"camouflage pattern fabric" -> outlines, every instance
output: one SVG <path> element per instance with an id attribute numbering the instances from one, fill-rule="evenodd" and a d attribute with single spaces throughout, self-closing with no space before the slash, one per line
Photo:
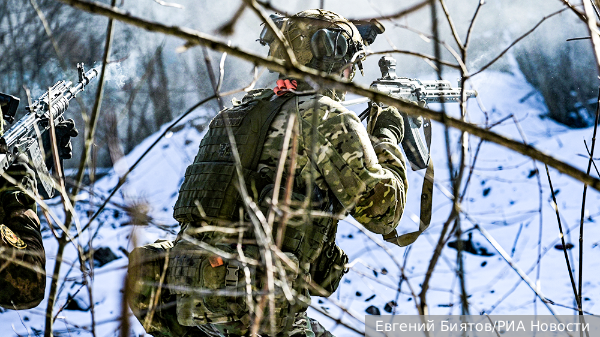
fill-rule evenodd
<path id="1" fill-rule="evenodd" d="M 164 283 L 166 270 L 165 261 L 168 262 L 173 243 L 166 240 L 158 240 L 154 243 L 136 248 L 129 254 L 129 261 L 127 287 L 127 299 L 133 313 L 144 327 L 146 331 L 156 337 L 205 336 L 200 330 L 194 327 L 181 326 L 177 321 L 176 304 L 176 296 L 170 294 L 168 289 L 158 287 Z"/>
<path id="2" fill-rule="evenodd" d="M 36 212 L 35 202 L 23 192 L 0 176 L 0 290 L 0 306 L 9 309 L 23 309 L 32 308 L 38 305 L 44 297 L 46 283 L 45 276 L 45 255 L 40 228 L 40 222 Z M 30 191 L 36 191 L 36 185 L 35 174 L 22 158 L 21 158 L 7 170 L 7 174 Z"/>
<path id="3" fill-rule="evenodd" d="M 342 213 L 349 213 L 369 230 L 378 234 L 386 234 L 395 229 L 400 220 L 406 200 L 406 192 L 408 185 L 404 160 L 398 144 L 370 137 L 356 115 L 328 96 L 318 94 L 314 95 L 299 96 L 284 105 L 280 113 L 272 123 L 264 145 L 259 164 L 259 172 L 263 166 L 275 168 L 279 158 L 286 126 L 291 114 L 296 114 L 300 122 L 300 131 L 297 158 L 296 175 L 297 184 L 303 185 L 310 181 L 311 167 L 316 167 L 313 178 L 319 188 L 325 191 L 331 191 L 343 209 Z M 319 123 L 316 128 L 316 163 L 311 163 L 312 122 L 314 113 Z M 287 155 L 289 160 L 292 154 L 290 148 Z M 303 87 L 300 83 L 298 91 Z"/>

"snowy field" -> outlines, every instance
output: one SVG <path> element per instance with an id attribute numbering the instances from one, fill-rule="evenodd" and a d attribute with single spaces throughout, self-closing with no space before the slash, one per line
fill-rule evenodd
<path id="1" fill-rule="evenodd" d="M 555 313 L 572 314 L 575 306 L 573 294 L 563 251 L 555 248 L 560 242 L 558 226 L 544 167 L 514 152 L 490 143 L 484 143 L 481 147 L 462 207 L 469 217 L 462 217 L 463 240 L 470 240 L 474 254 L 464 253 L 466 282 L 471 314 L 549 314 L 548 310 L 527 285 L 478 231 L 472 229 L 475 223 L 486 229 L 529 277 L 538 284 L 543 294 L 557 304 L 549 306 Z M 206 111 L 198 110 L 167 135 L 139 164 L 105 210 L 80 239 L 84 247 L 94 234 L 94 249 L 114 260 L 104 264 L 99 261 L 94 269 L 93 295 L 98 336 L 118 336 L 121 298 L 128 252 L 135 247 L 163 238 L 173 239 L 178 230 L 171 213 L 186 167 L 192 162 L 203 134 L 201 125 L 207 120 L 197 117 Z M 359 230 L 352 218 L 345 219 L 339 226 L 338 243 L 350 257 L 351 270 L 344 278 L 337 292 L 328 299 L 313 297 L 313 305 L 362 331 L 364 318 L 369 313 L 413 314 L 417 312 L 412 293 L 418 294 L 442 226 L 448 217 L 451 206 L 444 127 L 433 123 L 432 159 L 437 170 L 432 225 L 409 249 L 385 244 L 386 251 Z M 521 141 L 515 118 L 523 129 L 527 143 L 583 170 L 588 166 L 584 141 L 591 145 L 592 128 L 572 130 L 541 117 L 546 111 L 543 100 L 521 76 L 504 73 L 486 72 L 472 79 L 489 116 L 489 124 L 506 119 L 492 130 Z M 74 296 L 75 300 L 57 316 L 55 337 L 77 335 L 75 327 L 90 327 L 89 303 L 86 289 L 82 284 L 75 247 L 68 245 L 61 279 L 68 278 L 59 292 L 58 306 Z M 596 222 L 600 217 L 600 193 L 589 189 L 585 217 L 583 308 L 589 313 L 600 314 L 600 278 L 596 275 L 600 268 L 600 229 Z M 430 314 L 460 314 L 459 283 L 456 274 L 456 250 L 446 246 L 434 272 L 427 298 Z M 572 267 L 578 266 L 579 229 L 583 184 L 550 169 L 566 241 L 574 246 L 569 252 Z M 81 225 L 87 224 L 86 212 L 91 204 L 99 204 L 117 184 L 119 178 L 161 134 L 162 130 L 147 139 L 123 159 L 111 173 L 96 183 L 93 197 L 84 193 L 78 207 Z M 0 314 L 0 336 L 35 335 L 43 331 L 46 300 L 37 308 L 18 312 L 6 311 Z M 399 227 L 402 232 L 415 231 L 423 172 L 409 171 L 408 205 Z M 121 206 L 148 203 L 153 225 L 147 229 L 130 226 Z M 319 320 L 337 336 L 355 336 L 355 333 L 310 308 L 309 314 Z M 53 273 L 57 243 L 46 227 L 44 233 L 47 258 L 47 272 Z M 484 115 L 474 100 L 469 100 L 469 121 L 484 125 Z M 471 138 L 468 163 L 472 162 L 479 139 Z M 143 328 L 132 318 L 135 336 L 144 335 Z M 404 266 L 407 279 L 402 281 L 399 266 Z M 542 255 L 538 270 L 538 248 L 541 244 Z M 450 113 L 456 115 L 458 107 L 448 106 Z M 535 168 L 540 171 L 541 191 L 538 183 Z M 454 141 L 459 133 L 451 131 L 450 135 Z M 362 111 L 363 105 L 351 107 L 356 111 Z M 337 306 L 347 308 L 350 314 L 342 312 Z M 61 207 L 55 207 L 56 213 L 61 214 Z"/>

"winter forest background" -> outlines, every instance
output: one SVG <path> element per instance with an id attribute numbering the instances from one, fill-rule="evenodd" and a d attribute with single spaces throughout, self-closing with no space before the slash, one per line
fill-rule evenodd
<path id="1" fill-rule="evenodd" d="M 226 107 L 248 87 L 273 87 L 276 77 L 263 66 L 199 45 L 186 45 L 186 41 L 168 34 L 150 32 L 114 19 L 101 103 L 97 103 L 98 79 L 72 103 L 66 115 L 75 120 L 81 135 L 74 140 L 74 158 L 65 162 L 68 186 L 76 212 L 66 215 L 60 197 L 46 201 L 59 220 L 70 228 L 72 242 L 65 238 L 58 224 L 41 216 L 47 256 L 47 297 L 37 308 L 24 311 L 0 310 L 0 327 L 3 336 L 47 335 L 62 336 L 144 336 L 143 327 L 123 308 L 122 299 L 127 256 L 133 248 L 161 238 L 173 239 L 179 229 L 171 213 L 185 169 L 191 163 L 208 122 L 219 109 L 219 102 L 212 100 L 173 126 L 172 122 L 196 103 L 214 94 L 213 75 L 223 73 L 220 93 L 234 93 L 221 98 Z M 328 299 L 315 297 L 309 313 L 338 336 L 353 336 L 364 330 L 364 314 L 417 314 L 425 299 L 430 314 L 577 314 L 579 305 L 573 290 L 581 293 L 581 310 L 586 314 L 600 314 L 600 263 L 599 192 L 590 186 L 585 193 L 581 179 L 534 153 L 522 154 L 472 135 L 467 137 L 465 155 L 461 157 L 461 131 L 434 122 L 431 154 L 436 168 L 432 225 L 412 247 L 401 248 L 381 243 L 381 239 L 365 234 L 351 217 L 344 220 L 338 232 L 339 245 L 350 255 L 350 269 L 337 292 Z M 439 46 L 440 59 L 455 65 L 460 58 L 470 75 L 465 86 L 478 91 L 480 99 L 468 101 L 465 120 L 482 129 L 528 145 L 597 178 L 596 163 L 589 164 L 598 98 L 598 60 L 590 39 L 574 39 L 589 37 L 586 13 L 597 23 L 595 11 L 585 12 L 582 3 L 562 1 L 470 0 L 396 1 L 364 0 L 272 1 L 135 0 L 98 0 L 93 3 L 115 6 L 130 15 L 167 26 L 184 27 L 214 36 L 216 40 L 265 57 L 268 49 L 257 42 L 262 20 L 250 7 L 254 5 L 270 14 L 277 10 L 288 14 L 320 6 L 351 19 L 380 18 L 387 31 L 369 48 L 364 77 L 357 73 L 354 82 L 365 87 L 381 75 L 376 62 L 385 51 L 398 60 L 397 75 L 422 79 L 436 79 L 435 45 Z M 76 63 L 83 62 L 89 67 L 103 67 L 109 18 L 71 7 L 67 3 L 87 3 L 76 0 L 6 0 L 0 3 L 0 91 L 21 97 L 20 117 L 29 98 L 35 99 L 59 79 L 76 81 Z M 399 228 L 405 233 L 417 229 L 422 171 L 409 171 L 409 202 Z M 439 74 L 456 86 L 461 73 L 458 67 L 442 66 Z M 458 104 L 446 104 L 443 111 L 454 118 L 462 118 Z M 529 283 L 521 279 L 515 269 L 528 273 Z M 453 218 L 451 210 L 460 204 L 460 215 Z M 469 31 L 469 48 L 460 47 Z M 457 251 L 456 239 L 464 240 L 463 249 Z M 442 105 L 430 104 L 431 110 L 442 111 Z M 582 245 L 579 239 L 582 224 L 585 228 Z M 566 243 L 560 240 L 559 220 Z M 366 105 L 350 107 L 360 113 Z M 436 247 L 443 248 L 437 259 Z M 506 260 L 497 249 L 506 251 Z"/>

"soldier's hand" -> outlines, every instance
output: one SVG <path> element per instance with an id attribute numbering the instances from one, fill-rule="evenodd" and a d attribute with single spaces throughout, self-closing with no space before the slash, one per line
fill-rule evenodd
<path id="1" fill-rule="evenodd" d="M 75 137 L 78 135 L 78 131 L 75 126 L 73 119 L 68 119 L 56 125 L 55 130 L 57 142 L 58 153 L 60 158 L 64 159 L 68 159 L 72 158 L 72 150 L 71 137 Z"/>
<path id="2" fill-rule="evenodd" d="M 395 107 L 387 107 L 382 109 L 378 116 L 372 131 L 372 135 L 383 141 L 386 140 L 398 144 L 402 141 L 404 134 L 404 119 Z"/>

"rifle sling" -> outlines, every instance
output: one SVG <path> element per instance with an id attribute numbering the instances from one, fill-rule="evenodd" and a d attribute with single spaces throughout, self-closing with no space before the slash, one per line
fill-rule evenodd
<path id="1" fill-rule="evenodd" d="M 431 159 L 431 120 L 424 117 L 423 124 L 427 147 L 429 150 L 428 166 L 424 178 L 422 188 L 420 211 L 420 222 L 418 231 L 407 233 L 402 235 L 398 235 L 397 229 L 383 236 L 384 240 L 402 247 L 412 244 L 430 225 L 432 213 L 432 204 L 434 173 L 433 162 Z"/>

